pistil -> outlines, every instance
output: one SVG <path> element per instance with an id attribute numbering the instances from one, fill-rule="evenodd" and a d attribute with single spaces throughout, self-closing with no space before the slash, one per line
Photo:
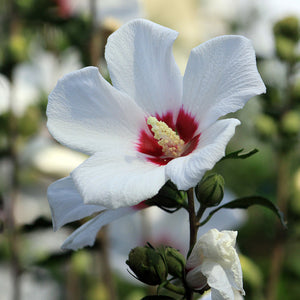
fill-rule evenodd
<path id="1" fill-rule="evenodd" d="M 175 131 L 170 128 L 166 123 L 162 121 L 158 121 L 157 118 L 151 116 L 147 120 L 147 124 L 152 126 L 151 130 L 154 134 L 154 138 L 158 141 L 158 143 L 162 148 L 162 150 L 166 157 L 179 157 L 182 153 L 184 151 L 184 147 L 185 143 L 178 135 Z"/>

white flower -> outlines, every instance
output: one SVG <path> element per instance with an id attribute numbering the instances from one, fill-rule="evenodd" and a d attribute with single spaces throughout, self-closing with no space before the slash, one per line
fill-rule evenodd
<path id="1" fill-rule="evenodd" d="M 235 231 L 222 231 L 220 232 L 216 229 L 212 229 L 202 236 L 195 245 L 187 261 L 186 267 L 188 271 L 186 278 L 188 285 L 195 290 L 199 290 L 203 288 L 208 284 L 211 289 L 211 298 L 214 300 L 222 300 L 220 299 L 231 300 L 238 299 L 237 294 L 246 295 L 243 289 L 242 274 L 241 266 L 238 255 L 234 247 L 235 247 L 237 232 Z"/>
<path id="2" fill-rule="evenodd" d="M 58 57 L 49 52 L 39 48 L 34 48 L 30 54 L 30 60 L 20 64 L 13 70 L 12 78 L 11 93 L 13 108 L 14 113 L 18 116 L 22 116 L 30 105 L 36 105 L 42 94 L 48 94 L 53 89 L 58 79 L 64 74 L 76 70 L 82 66 L 79 60 L 79 54 L 71 48 L 66 50 Z"/>
<path id="3" fill-rule="evenodd" d="M 55 182 L 49 186 L 47 194 L 52 214 L 53 227 L 55 231 L 66 224 L 92 215 L 96 213 L 100 213 L 91 219 L 72 233 L 66 240 L 62 246 L 63 249 L 71 249 L 76 250 L 88 245 L 91 246 L 94 244 L 96 236 L 101 227 L 106 225 L 109 223 L 126 215 L 132 214 L 147 207 L 147 206 L 142 203 L 138 205 L 130 207 L 124 207 L 111 210 L 99 205 L 84 204 L 83 200 L 75 187 L 71 177 L 66 177 Z"/>
<path id="4" fill-rule="evenodd" d="M 113 86 L 109 84 L 99 73 L 96 67 L 88 67 L 71 73 L 60 80 L 50 95 L 47 111 L 49 132 L 62 144 L 92 156 L 71 173 L 71 177 L 85 204 L 94 204 L 114 209 L 120 207 L 133 206 L 155 195 L 170 178 L 180 190 L 186 190 L 196 185 L 206 171 L 211 168 L 224 154 L 226 145 L 234 133 L 236 126 L 241 123 L 235 119 L 218 120 L 221 116 L 239 109 L 253 96 L 265 92 L 265 87 L 257 71 L 254 51 L 249 40 L 240 36 L 224 36 L 213 39 L 192 50 L 183 78 L 172 56 L 172 45 L 177 36 L 177 32 L 145 20 L 139 19 L 127 23 L 109 37 L 105 54 Z"/>

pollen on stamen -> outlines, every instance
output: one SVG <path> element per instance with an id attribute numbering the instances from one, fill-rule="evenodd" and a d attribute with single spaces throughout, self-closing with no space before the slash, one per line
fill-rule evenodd
<path id="1" fill-rule="evenodd" d="M 154 138 L 158 141 L 158 143 L 162 148 L 163 153 L 168 157 L 177 157 L 181 155 L 184 150 L 184 148 L 185 142 L 178 136 L 176 132 L 171 129 L 166 123 L 162 121 L 158 121 L 157 118 L 151 116 L 147 120 L 147 124 L 152 126 L 151 130 L 154 134 Z"/>

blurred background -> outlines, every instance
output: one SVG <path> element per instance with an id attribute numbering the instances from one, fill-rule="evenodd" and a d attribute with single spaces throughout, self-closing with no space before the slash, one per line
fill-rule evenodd
<path id="1" fill-rule="evenodd" d="M 51 215 L 46 196 L 47 186 L 57 179 L 68 175 L 70 171 L 82 162 L 86 157 L 61 146 L 52 139 L 46 128 L 46 114 L 47 96 L 62 75 L 88 65 L 97 65 L 103 76 L 110 80 L 103 57 L 107 37 L 122 24 L 137 17 L 143 17 L 180 32 L 173 49 L 176 61 L 183 73 L 191 49 L 202 42 L 221 34 L 241 34 L 252 40 L 257 56 L 258 68 L 267 87 L 267 94 L 251 100 L 242 111 L 235 114 L 242 122 L 228 147 L 228 151 L 260 149 L 257 154 L 246 160 L 227 160 L 218 164 L 214 169 L 225 177 L 227 192 L 225 201 L 249 195 L 262 195 L 274 201 L 286 215 L 289 230 L 284 232 L 273 214 L 264 209 L 254 207 L 245 212 L 238 210 L 220 213 L 212 218 L 209 226 L 224 229 L 239 229 L 238 244 L 244 275 L 244 282 L 247 300 L 298 300 L 300 295 L 300 198 L 300 155 L 299 142 L 300 120 L 300 81 L 299 64 L 300 56 L 299 37 L 300 1 L 296 0 L 65 0 L 0 0 L 0 258 L 0 300 L 55 299 L 120 300 L 139 300 L 149 291 L 130 276 L 124 262 L 130 249 L 147 239 L 155 243 L 164 242 L 184 251 L 188 237 L 187 215 L 183 211 L 170 216 L 157 209 L 149 209 L 130 218 L 125 217 L 99 233 L 95 246 L 74 252 L 59 250 L 64 239 L 81 223 L 74 223 L 54 233 L 52 229 Z"/>

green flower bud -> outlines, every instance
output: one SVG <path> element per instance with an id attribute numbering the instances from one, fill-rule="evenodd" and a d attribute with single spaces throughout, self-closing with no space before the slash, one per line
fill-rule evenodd
<path id="1" fill-rule="evenodd" d="M 195 193 L 197 198 L 200 203 L 208 207 L 215 206 L 219 204 L 222 200 L 224 195 L 224 186 L 225 182 L 223 177 L 221 175 L 217 174 L 211 174 L 206 176 L 196 185 L 195 189 Z"/>
<path id="2" fill-rule="evenodd" d="M 23 35 L 19 34 L 16 34 L 12 35 L 9 41 L 9 45 L 10 55 L 17 61 L 22 61 L 26 59 L 27 52 L 26 51 L 27 43 L 26 39 Z"/>
<path id="3" fill-rule="evenodd" d="M 282 36 L 278 36 L 275 40 L 276 53 L 280 59 L 288 62 L 292 62 L 296 60 L 295 50 L 296 44 L 291 40 L 287 38 Z"/>
<path id="4" fill-rule="evenodd" d="M 26 111 L 24 115 L 18 120 L 18 129 L 20 134 L 24 136 L 30 136 L 34 134 L 40 129 L 41 119 L 41 114 L 38 108 L 33 106 L 29 106 Z"/>
<path id="5" fill-rule="evenodd" d="M 255 128 L 261 137 L 266 138 L 271 138 L 276 135 L 277 131 L 277 127 L 275 122 L 273 118 L 267 115 L 263 114 L 262 114 L 256 119 L 255 124 Z"/>
<path id="6" fill-rule="evenodd" d="M 173 183 L 169 180 L 159 191 L 157 195 L 156 195 L 152 198 L 148 200 L 147 199 L 147 203 L 163 208 L 179 208 L 185 205 L 186 193 L 183 191 L 179 191 L 174 183 Z"/>
<path id="7" fill-rule="evenodd" d="M 146 246 L 144 247 L 137 247 L 131 250 L 129 254 L 129 258 L 126 263 L 136 275 L 138 279 L 144 283 L 151 285 L 158 285 L 165 281 L 167 277 L 167 268 L 162 257 L 159 252 L 152 248 Z"/>
<path id="8" fill-rule="evenodd" d="M 284 115 L 281 121 L 281 127 L 282 131 L 288 135 L 295 135 L 299 134 L 300 130 L 300 116 L 299 112 L 295 111 L 290 111 Z"/>
<path id="9" fill-rule="evenodd" d="M 293 16 L 289 16 L 279 21 L 274 25 L 273 30 L 274 34 L 276 38 L 279 36 L 284 37 L 296 43 L 298 42 L 300 35 L 299 25 L 299 21 L 297 17 Z"/>
<path id="10" fill-rule="evenodd" d="M 184 256 L 177 250 L 171 247 L 166 247 L 165 250 L 165 256 L 169 274 L 170 274 L 175 277 L 180 278 L 182 278 L 184 273 L 186 261 Z"/>

